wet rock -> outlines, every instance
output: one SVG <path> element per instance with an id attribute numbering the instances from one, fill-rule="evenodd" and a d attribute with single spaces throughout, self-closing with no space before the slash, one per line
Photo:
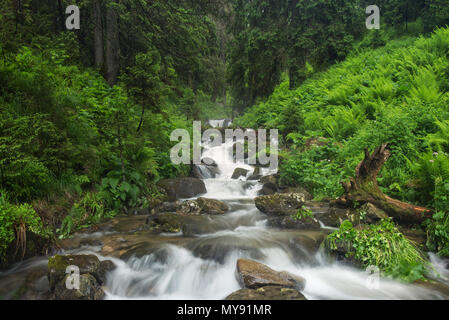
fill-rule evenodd
<path id="1" fill-rule="evenodd" d="M 272 195 L 276 193 L 277 193 L 278 189 L 276 185 L 272 183 L 265 183 L 260 191 L 259 190 L 259 195 Z"/>
<path id="2" fill-rule="evenodd" d="M 252 289 L 256 289 L 264 286 L 273 285 L 291 288 L 295 288 L 299 290 L 304 290 L 306 282 L 304 278 L 291 274 L 285 271 L 278 272 L 261 263 L 252 260 L 244 259 L 239 259 L 237 262 L 237 279 L 245 288 Z"/>
<path id="3" fill-rule="evenodd" d="M 297 258 L 299 263 L 317 264 L 316 255 L 321 245 L 327 236 L 327 232 L 320 231 L 293 231 L 292 232 L 288 239 L 288 246 L 294 253 L 294 257 Z M 283 231 L 285 233 L 289 231 Z"/>
<path id="4" fill-rule="evenodd" d="M 148 232 L 137 232 L 137 233 L 122 235 L 113 234 L 106 236 L 103 240 L 104 244 L 101 250 L 101 254 L 104 256 L 109 256 L 119 258 L 123 260 L 126 260 L 133 256 L 141 257 L 148 254 L 157 249 L 162 245 L 167 244 L 171 244 L 181 246 L 186 240 L 184 237 L 176 236 L 171 237 L 164 235 L 151 234 L 150 237 Z"/>
<path id="5" fill-rule="evenodd" d="M 235 179 L 239 179 L 241 177 L 246 177 L 247 173 L 248 175 L 249 170 L 241 168 L 236 168 L 233 173 L 232 177 L 230 178 Z"/>
<path id="6" fill-rule="evenodd" d="M 220 171 L 216 165 L 215 166 L 199 165 L 193 165 L 192 167 L 191 174 L 194 178 L 203 179 L 207 179 L 216 178 L 216 176 L 220 174 Z"/>
<path id="7" fill-rule="evenodd" d="M 68 275 L 62 280 L 57 283 L 54 290 L 54 294 L 53 298 L 56 300 L 102 300 L 105 294 L 95 278 L 90 274 L 82 274 L 79 278 L 79 289 L 68 289 L 66 284 L 67 278 L 71 275 Z"/>
<path id="8" fill-rule="evenodd" d="M 277 194 L 262 196 L 255 198 L 255 203 L 257 208 L 262 212 L 268 215 L 281 216 L 288 216 L 295 215 L 298 211 L 304 205 L 305 201 L 305 195 L 298 193 L 290 193 L 286 194 Z"/>
<path id="9" fill-rule="evenodd" d="M 338 228 L 343 221 L 347 220 L 351 221 L 354 225 L 358 225 L 359 215 L 354 209 L 344 209 L 336 207 L 329 207 L 326 211 L 315 213 L 315 217 L 327 226 L 332 227 Z"/>
<path id="10" fill-rule="evenodd" d="M 213 199 L 203 198 L 201 197 L 196 200 L 201 209 L 201 213 L 204 214 L 208 214 L 215 215 L 224 214 L 229 211 L 229 208 L 227 204 L 221 201 Z"/>
<path id="11" fill-rule="evenodd" d="M 253 180 L 252 182 L 248 182 L 246 183 L 242 186 L 244 190 L 248 190 L 254 187 L 256 184 Z"/>
<path id="12" fill-rule="evenodd" d="M 283 193 L 299 193 L 304 194 L 306 202 L 307 201 L 309 201 L 313 199 L 313 197 L 305 188 L 301 187 L 288 187 L 284 189 L 281 189 L 280 192 Z"/>
<path id="13" fill-rule="evenodd" d="M 148 216 L 141 215 L 137 216 L 120 216 L 113 219 L 105 223 L 102 227 L 108 229 L 111 231 L 123 233 L 131 233 L 142 230 L 146 220 Z"/>
<path id="14" fill-rule="evenodd" d="M 208 234 L 213 233 L 217 231 L 216 229 L 210 222 L 208 223 L 202 219 L 189 219 L 189 220 L 184 222 L 182 226 L 182 231 L 184 236 L 187 237 L 191 237 L 199 235 Z M 201 218 L 201 216 L 197 217 Z"/>
<path id="15" fill-rule="evenodd" d="M 235 292 L 226 297 L 225 300 L 307 300 L 299 291 L 293 288 L 288 288 L 280 286 L 266 286 L 256 289 L 242 289 Z"/>
<path id="16" fill-rule="evenodd" d="M 197 178 L 185 177 L 187 178 L 179 178 L 162 180 L 157 185 L 162 188 L 166 191 L 169 201 L 175 201 L 179 199 L 186 198 L 191 198 L 196 196 L 207 192 L 205 185 L 203 181 Z"/>
<path id="17" fill-rule="evenodd" d="M 201 158 L 203 159 L 201 160 L 204 165 L 208 166 L 217 167 L 217 164 L 214 159 L 207 157 L 203 157 L 205 158 Z"/>
<path id="18" fill-rule="evenodd" d="M 312 217 L 308 217 L 300 219 L 293 216 L 283 216 L 279 217 L 273 217 L 268 219 L 268 226 L 275 228 L 284 229 L 310 230 L 319 230 L 321 227 L 318 221 Z"/>
<path id="19" fill-rule="evenodd" d="M 262 177 L 261 173 L 260 172 L 260 167 L 256 167 L 254 170 L 254 171 L 251 176 L 246 180 L 251 181 L 256 181 L 261 179 Z"/>
<path id="20" fill-rule="evenodd" d="M 218 200 L 201 197 L 195 200 L 190 200 L 182 202 L 180 201 L 169 203 L 163 203 L 159 208 L 158 206 L 157 211 L 161 213 L 166 212 L 176 213 L 182 215 L 196 215 L 203 214 L 218 215 L 223 214 L 229 211 L 229 207 L 223 202 Z"/>
<path id="21" fill-rule="evenodd" d="M 147 224 L 150 230 L 160 233 L 164 232 L 169 233 L 180 233 L 183 223 L 183 217 L 179 215 L 172 213 L 165 213 L 159 215 L 155 217 L 148 217 Z"/>
<path id="22" fill-rule="evenodd" d="M 177 211 L 182 205 L 183 202 L 181 201 L 176 201 L 174 202 L 166 202 L 162 203 L 159 207 L 156 208 L 156 212 L 161 213 L 169 212 L 173 213 Z"/>
<path id="23" fill-rule="evenodd" d="M 254 241 L 254 240 L 249 239 L 243 242 L 238 240 L 225 237 L 216 237 L 218 238 L 205 240 L 201 238 L 188 244 L 186 248 L 190 250 L 194 256 L 206 260 L 212 260 L 221 264 L 225 263 L 229 255 L 237 251 L 240 253 L 253 259 L 262 259 L 266 256 L 260 252 L 260 249 Z"/>
<path id="24" fill-rule="evenodd" d="M 65 278 L 67 274 L 66 271 L 69 266 L 76 266 L 79 268 L 80 274 L 91 274 L 97 281 L 102 282 L 102 277 L 101 264 L 97 256 L 93 255 L 57 255 L 48 259 L 48 276 L 50 288 L 53 291 L 56 285 L 56 284 Z"/>
<path id="25" fill-rule="evenodd" d="M 100 282 L 101 284 L 105 284 L 107 279 L 107 274 L 115 270 L 117 267 L 113 261 L 109 260 L 104 260 L 100 262 L 100 269 L 98 273 L 98 274 L 100 278 Z"/>
<path id="26" fill-rule="evenodd" d="M 278 175 L 269 175 L 267 176 L 263 176 L 260 180 L 260 182 L 264 184 L 267 183 L 272 183 L 276 185 L 277 187 L 278 183 Z"/>
<path id="27" fill-rule="evenodd" d="M 199 204 L 196 200 L 189 200 L 191 201 L 187 201 L 183 202 L 177 210 L 176 212 L 177 214 L 186 215 L 199 215 L 201 212 L 201 208 Z"/>

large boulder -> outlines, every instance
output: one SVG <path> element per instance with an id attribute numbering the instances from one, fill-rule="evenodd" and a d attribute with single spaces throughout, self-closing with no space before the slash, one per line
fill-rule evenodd
<path id="1" fill-rule="evenodd" d="M 48 272 L 47 276 L 49 281 L 49 288 L 52 293 L 53 299 L 62 300 L 98 300 L 103 299 L 104 293 L 101 287 L 106 281 L 107 273 L 113 271 L 116 267 L 112 261 L 108 260 L 100 261 L 96 255 L 57 255 L 50 258 L 48 262 Z M 79 288 L 71 289 L 67 287 L 67 279 L 71 276 L 68 272 L 70 266 L 75 266 L 79 268 Z"/>
<path id="2" fill-rule="evenodd" d="M 54 290 L 53 297 L 56 300 L 102 300 L 105 294 L 95 278 L 90 274 L 82 274 L 79 278 L 79 289 L 67 289 L 66 282 L 68 275 L 61 281 L 57 283 Z"/>
<path id="3" fill-rule="evenodd" d="M 277 194 L 262 196 L 255 198 L 255 204 L 258 209 L 262 212 L 268 215 L 281 216 L 289 216 L 294 215 L 301 209 L 305 202 L 305 198 L 304 194 L 298 193 L 288 193 L 284 194 Z"/>
<path id="4" fill-rule="evenodd" d="M 265 286 L 257 289 L 249 289 L 245 288 L 237 291 L 229 295 L 225 300 L 307 300 L 299 291 L 293 288 L 288 288 L 280 286 Z"/>
<path id="5" fill-rule="evenodd" d="M 261 263 L 247 259 L 239 259 L 237 262 L 237 278 L 240 284 L 246 288 L 251 289 L 255 289 L 266 286 L 278 286 L 303 290 L 305 286 L 306 282 L 304 278 L 296 276 L 284 271 L 276 271 Z"/>
<path id="6" fill-rule="evenodd" d="M 224 214 L 229 211 L 229 208 L 227 204 L 221 201 L 213 199 L 210 199 L 201 197 L 196 200 L 196 201 L 201 209 L 201 213 L 203 214 L 207 214 L 216 215 Z"/>
<path id="7" fill-rule="evenodd" d="M 249 170 L 241 168 L 236 168 L 233 173 L 232 177 L 230 178 L 235 179 L 239 179 L 241 177 L 246 177 L 247 173 L 248 175 Z"/>
<path id="8" fill-rule="evenodd" d="M 187 178 L 182 178 L 168 179 L 162 180 L 157 184 L 166 191 L 169 201 L 176 201 L 177 199 L 190 198 L 194 197 L 198 195 L 203 194 L 207 192 L 204 182 L 198 178 L 186 177 Z"/>

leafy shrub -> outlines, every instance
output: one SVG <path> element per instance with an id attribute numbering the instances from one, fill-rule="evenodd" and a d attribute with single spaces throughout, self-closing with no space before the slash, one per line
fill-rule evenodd
<path id="1" fill-rule="evenodd" d="M 316 199 L 321 199 L 330 196 L 335 197 L 342 193 L 340 182 L 345 178 L 345 172 L 341 170 L 340 165 L 335 160 L 338 154 L 339 150 L 337 146 L 330 144 L 322 146 L 314 146 L 309 150 L 302 152 L 293 151 L 284 163 L 281 164 L 280 171 L 281 175 L 280 179 L 281 183 L 294 186 L 298 185 L 302 186 L 312 193 Z"/>
<path id="2" fill-rule="evenodd" d="M 81 200 L 75 203 L 70 210 L 68 215 L 64 218 L 60 228 L 56 230 L 60 238 L 65 238 L 75 231 L 89 227 L 94 224 L 100 223 L 103 218 L 111 218 L 115 216 L 117 212 L 113 210 L 108 210 L 105 204 L 104 194 L 100 192 L 95 193 L 93 192 L 87 192 L 81 199 Z"/>
<path id="3" fill-rule="evenodd" d="M 25 255 L 26 245 L 26 233 L 30 232 L 43 237 L 47 238 L 51 235 L 51 231 L 43 226 L 41 219 L 29 204 L 12 205 L 9 201 L 5 191 L 0 191 L 0 258 L 3 258 L 8 248 L 15 239 L 16 241 L 16 252 L 20 249 L 22 249 L 22 254 Z"/>
<path id="4" fill-rule="evenodd" d="M 364 267 L 373 266 L 377 266 L 385 276 L 393 276 L 408 281 L 414 281 L 423 277 L 423 274 L 428 263 L 423 257 L 416 247 L 397 229 L 391 219 L 382 219 L 378 224 L 364 226 L 360 229 L 354 228 L 351 222 L 347 220 L 343 222 L 338 230 L 328 236 L 325 242 L 325 246 L 331 251 L 337 250 L 338 246 L 343 246 L 347 251 L 346 255 L 353 258 L 361 263 Z M 413 270 L 404 269 L 402 266 L 413 266 Z M 417 273 L 419 270 L 423 271 Z"/>
<path id="5" fill-rule="evenodd" d="M 429 249 L 435 252 L 440 256 L 449 257 L 449 180 L 444 180 L 439 177 L 436 181 L 435 186 L 434 200 L 435 204 L 436 212 L 433 217 L 433 221 L 430 222 L 428 228 L 428 238 L 427 245 Z"/>

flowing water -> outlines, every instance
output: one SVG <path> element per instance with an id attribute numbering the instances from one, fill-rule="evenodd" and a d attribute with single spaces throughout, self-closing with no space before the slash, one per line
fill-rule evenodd
<path id="1" fill-rule="evenodd" d="M 181 234 L 176 235 L 180 240 L 176 243 L 161 242 L 156 248 L 152 247 L 146 254 L 132 255 L 125 260 L 112 258 L 118 267 L 109 275 L 106 285 L 106 299 L 222 299 L 240 288 L 235 276 L 236 262 L 239 258 L 250 258 L 261 262 L 276 270 L 283 270 L 304 277 L 307 282 L 303 293 L 307 299 L 438 299 L 443 297 L 437 292 L 384 278 L 379 280 L 378 286 L 372 288 L 369 284 L 369 275 L 360 270 L 328 261 L 313 244 L 315 239 L 330 230 L 323 228 L 322 232 L 312 231 L 278 230 L 266 226 L 266 217 L 254 206 L 254 199 L 262 186 L 257 181 L 246 181 L 255 169 L 241 161 L 234 164 L 232 152 L 233 141 L 217 147 L 205 146 L 204 156 L 215 160 L 220 172 L 213 180 L 205 171 L 204 175 L 207 192 L 203 197 L 221 200 L 227 203 L 231 209 L 225 216 L 211 216 L 201 223 L 206 224 L 208 232 L 203 232 L 193 237 L 185 237 Z M 38 258 L 19 265 L 0 275 L 0 287 L 9 288 L 31 268 L 42 268 L 46 263 L 46 258 Z M 443 266 L 444 262 L 432 255 L 433 263 L 447 281 L 449 275 Z M 237 180 L 230 179 L 236 167 L 249 170 L 248 175 Z M 87 247 L 74 251 L 78 253 L 93 253 L 104 259 L 98 253 L 102 247 Z M 45 290 L 45 275 L 38 279 Z M 262 168 L 262 175 L 272 174 L 269 169 Z M 214 121 L 210 123 L 217 126 L 223 125 L 223 121 Z"/>

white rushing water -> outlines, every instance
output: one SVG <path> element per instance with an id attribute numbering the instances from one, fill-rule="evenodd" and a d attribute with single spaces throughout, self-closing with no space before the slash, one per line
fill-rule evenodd
<path id="1" fill-rule="evenodd" d="M 308 250 L 308 240 L 314 232 L 290 230 L 278 230 L 266 226 L 266 217 L 255 206 L 253 200 L 262 186 L 256 181 L 246 181 L 255 168 L 242 162 L 234 163 L 232 156 L 233 141 L 217 147 L 211 147 L 207 145 L 203 156 L 214 159 L 217 163 L 220 174 L 214 179 L 204 179 L 207 190 L 205 197 L 224 200 L 232 210 L 223 216 L 212 216 L 206 219 L 211 232 L 191 238 L 186 238 L 182 245 L 163 244 L 156 248 L 152 248 L 143 256 L 133 256 L 125 261 L 119 259 L 99 256 L 100 260 L 112 259 L 118 267 L 110 273 L 105 287 L 107 299 L 223 299 L 240 288 L 236 278 L 236 263 L 239 258 L 250 258 L 261 262 L 276 270 L 283 270 L 305 278 L 307 282 L 303 293 L 307 299 L 438 299 L 443 297 L 437 292 L 387 279 L 380 279 L 376 287 L 369 286 L 369 275 L 360 270 L 327 261 L 319 252 Z M 19 278 L 24 278 L 23 273 L 29 268 L 44 267 L 47 260 L 43 258 L 31 261 L 0 275 L 0 287 L 7 289 Z M 449 263 L 432 255 L 431 260 L 437 273 L 449 282 L 448 270 L 444 267 Z M 249 170 L 247 176 L 234 181 L 230 178 L 237 167 Z M 99 253 L 101 247 L 85 247 L 69 253 Z M 266 174 L 274 173 L 265 168 L 261 173 Z M 2 277 L 8 281 L 2 282 Z"/>
<path id="2" fill-rule="evenodd" d="M 437 293 L 415 286 L 387 279 L 380 279 L 377 287 L 373 288 L 368 285 L 369 277 L 367 273 L 356 269 L 325 261 L 319 252 L 310 254 L 300 243 L 292 246 L 289 239 L 290 231 L 270 229 L 265 224 L 265 216 L 256 209 L 253 200 L 262 186 L 256 182 L 251 182 L 249 188 L 247 179 L 253 172 L 255 168 L 242 162 L 234 163 L 232 155 L 232 147 L 235 142 L 231 141 L 217 147 L 206 146 L 203 156 L 214 159 L 221 173 L 214 179 L 205 179 L 207 192 L 204 197 L 223 200 L 230 204 L 237 205 L 237 210 L 212 220 L 223 227 L 219 231 L 201 235 L 187 242 L 185 246 L 163 245 L 157 250 L 142 257 L 132 257 L 127 261 L 115 260 L 119 267 L 109 276 L 107 286 L 107 299 L 222 299 L 240 288 L 235 276 L 236 262 L 239 258 L 250 258 L 261 262 L 276 270 L 284 270 L 306 278 L 307 283 L 303 294 L 309 299 L 436 299 L 441 298 Z M 234 181 L 230 178 L 237 167 L 249 170 L 247 176 Z M 223 126 L 223 121 L 210 121 L 213 126 Z M 271 173 L 265 169 L 264 174 Z"/>

